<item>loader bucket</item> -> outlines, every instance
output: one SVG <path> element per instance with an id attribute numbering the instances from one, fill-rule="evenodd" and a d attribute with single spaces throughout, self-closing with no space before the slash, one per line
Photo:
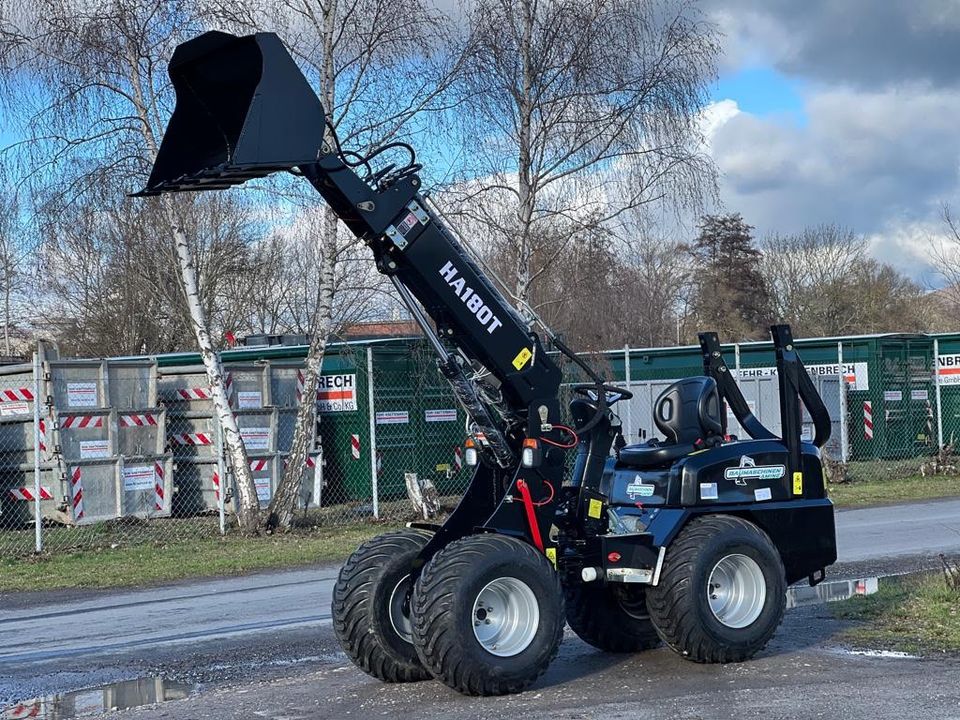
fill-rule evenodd
<path id="1" fill-rule="evenodd" d="M 178 46 L 169 65 L 169 74 L 176 93 L 176 106 L 165 133 L 146 188 L 136 195 L 144 196 L 168 192 L 224 189 L 281 170 L 316 162 L 323 142 L 325 114 L 322 104 L 278 37 L 270 32 L 240 37 L 220 32 L 208 32 Z"/>

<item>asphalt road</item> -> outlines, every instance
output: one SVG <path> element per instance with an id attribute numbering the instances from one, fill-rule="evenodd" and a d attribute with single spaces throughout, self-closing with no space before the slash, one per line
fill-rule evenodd
<path id="1" fill-rule="evenodd" d="M 834 716 L 827 696 L 843 687 L 870 707 L 880 691 L 889 710 L 924 687 L 954 713 L 923 716 L 960 718 L 959 663 L 848 656 L 829 645 L 834 622 L 820 609 L 802 608 L 790 612 L 783 628 L 760 660 L 735 667 L 694 666 L 660 650 L 629 658 L 598 654 L 571 636 L 551 673 L 532 691 L 495 705 L 462 699 L 434 683 L 391 688 L 372 681 L 347 664 L 332 635 L 328 605 L 336 568 L 322 567 L 124 592 L 0 596 L 0 709 L 5 702 L 158 674 L 196 687 L 203 692 L 188 700 L 132 712 L 137 717 L 245 717 L 256 716 L 299 718 L 412 714 L 428 717 L 420 703 L 428 701 L 439 717 L 472 717 L 489 714 L 494 706 L 501 717 L 536 716 L 538 705 L 529 701 L 539 693 L 549 699 L 550 717 L 646 716 L 635 711 L 636 694 L 658 698 L 658 707 L 673 707 L 679 717 L 727 716 L 707 711 L 720 699 L 749 718 L 764 709 L 786 718 L 792 702 L 813 704 L 808 716 Z M 841 575 L 901 570 L 939 552 L 960 553 L 960 500 L 839 512 L 837 519 Z M 773 707 L 752 694 L 776 690 Z M 846 716 L 859 717 L 857 708 L 843 706 Z M 844 669 L 857 671 L 844 682 Z"/>
<path id="2" fill-rule="evenodd" d="M 960 552 L 960 499 L 944 501 L 938 501 L 840 511 L 836 515 L 839 562 L 848 562 L 919 555 Z"/>

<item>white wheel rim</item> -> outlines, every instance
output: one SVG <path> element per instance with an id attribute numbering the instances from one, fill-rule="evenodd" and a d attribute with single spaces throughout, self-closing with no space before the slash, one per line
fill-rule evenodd
<path id="1" fill-rule="evenodd" d="M 473 605 L 472 618 L 474 634 L 478 642 L 487 652 L 500 657 L 511 657 L 523 652 L 532 642 L 539 626 L 539 608 L 536 596 L 530 587 L 521 580 L 511 577 L 502 577 L 488 583 L 479 593 Z"/>
<path id="2" fill-rule="evenodd" d="M 390 595 L 389 604 L 389 618 L 394 631 L 405 641 L 412 644 L 412 624 L 408 612 L 403 611 L 407 603 L 411 582 L 411 575 L 405 575 L 397 584 Z"/>
<path id="3" fill-rule="evenodd" d="M 706 591 L 710 609 L 716 619 L 724 626 L 735 629 L 745 628 L 757 620 L 762 612 L 766 597 L 766 582 L 761 568 L 754 559 L 742 554 L 731 554 L 719 559 L 710 574 Z"/>

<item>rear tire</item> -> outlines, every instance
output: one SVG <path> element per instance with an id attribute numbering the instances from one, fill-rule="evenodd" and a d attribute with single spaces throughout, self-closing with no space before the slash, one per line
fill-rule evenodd
<path id="1" fill-rule="evenodd" d="M 438 679 L 450 687 L 466 695 L 498 695 L 520 692 L 543 674 L 558 652 L 564 625 L 563 597 L 557 573 L 545 556 L 525 542 L 496 534 L 472 535 L 448 545 L 427 564 L 417 582 L 412 603 L 414 645 L 425 667 Z"/>
<path id="2" fill-rule="evenodd" d="M 698 662 L 711 663 L 739 662 L 750 658 L 762 649 L 774 634 L 784 615 L 786 586 L 784 569 L 778 551 L 764 532 L 754 524 L 739 517 L 718 514 L 696 518 L 687 525 L 667 550 L 659 584 L 647 590 L 647 604 L 652 621 L 664 642 L 685 658 Z"/>
<path id="3" fill-rule="evenodd" d="M 660 639 L 652 622 L 646 606 L 646 588 L 638 585 L 603 585 L 597 582 L 565 586 L 565 597 L 566 619 L 572 630 L 585 642 L 601 650 L 617 653 L 630 653 L 644 651 L 660 645 Z"/>
<path id="4" fill-rule="evenodd" d="M 430 675 L 420 663 L 409 633 L 409 593 L 412 589 L 411 563 L 432 536 L 429 532 L 405 529 L 376 537 L 362 544 L 348 559 L 341 569 L 333 592 L 332 611 L 335 634 L 347 655 L 363 671 L 386 682 L 408 682 L 429 679 Z"/>

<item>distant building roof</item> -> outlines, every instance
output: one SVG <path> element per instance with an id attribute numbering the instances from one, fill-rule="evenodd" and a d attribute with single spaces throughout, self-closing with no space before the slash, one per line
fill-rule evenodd
<path id="1" fill-rule="evenodd" d="M 344 340 L 364 340 L 388 338 L 400 338 L 421 336 L 422 332 L 416 322 L 412 320 L 401 320 L 397 321 L 378 321 L 352 324 L 345 326 L 337 334 L 337 338 Z"/>

